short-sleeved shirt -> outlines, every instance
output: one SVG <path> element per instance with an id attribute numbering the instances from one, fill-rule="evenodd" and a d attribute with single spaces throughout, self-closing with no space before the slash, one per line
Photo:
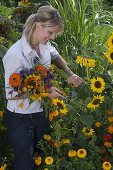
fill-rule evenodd
<path id="1" fill-rule="evenodd" d="M 57 50 L 49 42 L 45 45 L 41 44 L 39 44 L 40 56 L 38 56 L 35 50 L 33 50 L 27 41 L 27 40 L 24 34 L 19 41 L 18 39 L 18 41 L 15 44 L 11 46 L 3 58 L 3 62 L 5 73 L 5 87 L 7 103 L 7 109 L 13 112 L 18 113 L 28 114 L 33 113 L 39 112 L 43 111 L 43 109 L 40 102 L 38 100 L 34 101 L 31 105 L 29 102 L 30 102 L 29 99 L 15 100 L 9 100 L 7 99 L 17 95 L 17 92 L 12 92 L 14 93 L 10 94 L 11 89 L 7 88 L 8 86 L 9 88 L 9 78 L 12 73 L 20 71 L 23 68 L 21 67 L 25 67 L 29 69 L 33 67 L 34 65 L 34 59 L 37 59 L 39 63 L 44 65 L 48 68 L 50 66 L 51 62 L 51 60 L 54 60 L 59 54 Z M 19 107 L 21 103 L 23 103 L 23 107 Z"/>

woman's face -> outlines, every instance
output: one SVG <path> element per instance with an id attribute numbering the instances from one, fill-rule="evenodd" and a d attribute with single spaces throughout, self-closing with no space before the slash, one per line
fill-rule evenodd
<path id="1" fill-rule="evenodd" d="M 49 40 L 53 40 L 56 36 L 59 31 L 59 25 L 58 25 L 51 27 L 44 26 L 40 23 L 37 23 L 36 27 L 36 31 L 35 29 L 33 37 L 33 42 L 38 45 L 40 43 L 46 45 Z"/>

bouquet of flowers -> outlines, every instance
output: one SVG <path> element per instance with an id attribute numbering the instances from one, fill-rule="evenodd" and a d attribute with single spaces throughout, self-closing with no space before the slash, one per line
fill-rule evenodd
<path id="1" fill-rule="evenodd" d="M 28 68 L 24 68 L 20 71 L 17 73 L 15 72 L 10 75 L 9 80 L 9 84 L 11 89 L 10 93 L 11 95 L 14 91 L 17 92 L 18 92 L 18 95 L 16 96 L 20 97 L 24 94 L 27 93 L 31 101 L 37 100 L 41 101 L 43 98 L 48 96 L 48 90 L 51 86 L 51 83 L 54 78 L 53 74 L 51 73 L 51 69 L 47 69 L 44 65 L 38 65 L 34 67 L 29 69 Z"/>

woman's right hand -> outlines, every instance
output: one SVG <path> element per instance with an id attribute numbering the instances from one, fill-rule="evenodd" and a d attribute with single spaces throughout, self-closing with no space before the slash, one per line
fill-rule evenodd
<path id="1" fill-rule="evenodd" d="M 51 99 L 56 98 L 65 99 L 65 97 L 64 97 L 62 92 L 56 87 L 50 87 L 49 90 L 49 98 Z"/>

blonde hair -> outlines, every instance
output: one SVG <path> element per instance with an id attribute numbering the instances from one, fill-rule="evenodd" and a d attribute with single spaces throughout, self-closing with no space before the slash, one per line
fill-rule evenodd
<path id="1" fill-rule="evenodd" d="M 62 34 L 63 32 L 63 23 L 61 17 L 58 12 L 57 9 L 56 9 L 51 6 L 46 5 L 41 7 L 40 7 L 37 12 L 38 13 L 30 15 L 26 21 L 26 24 L 25 22 L 23 33 L 24 33 L 26 37 L 28 42 L 31 44 L 31 39 L 32 35 L 36 28 L 36 24 L 37 22 L 41 22 L 43 26 L 52 27 L 58 25 L 59 25 L 59 34 Z"/>

